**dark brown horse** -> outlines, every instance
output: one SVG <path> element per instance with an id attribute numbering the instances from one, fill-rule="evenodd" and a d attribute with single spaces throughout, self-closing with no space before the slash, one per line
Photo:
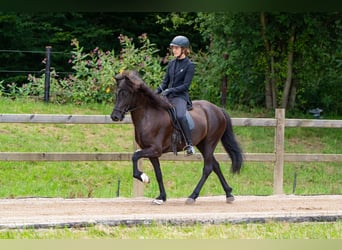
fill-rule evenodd
<path id="1" fill-rule="evenodd" d="M 173 151 L 171 138 L 173 133 L 174 127 L 168 111 L 171 107 L 170 103 L 164 98 L 155 94 L 145 83 L 135 71 L 125 71 L 115 76 L 117 84 L 116 102 L 111 115 L 112 121 L 121 121 L 126 113 L 130 112 L 135 131 L 135 139 L 141 150 L 135 151 L 132 158 L 133 164 L 133 177 L 145 183 L 149 183 L 149 177 L 138 169 L 137 161 L 141 158 L 149 158 L 153 166 L 160 193 L 153 203 L 157 204 L 161 204 L 166 201 L 166 196 L 160 164 L 159 157 L 164 153 Z M 241 149 L 233 133 L 231 120 L 227 113 L 222 109 L 207 101 L 201 100 L 198 101 L 193 101 L 193 108 L 190 113 L 195 125 L 192 131 L 192 137 L 193 143 L 202 154 L 204 161 L 204 166 L 202 176 L 194 190 L 185 202 L 188 204 L 194 203 L 200 192 L 203 185 L 212 171 L 216 173 L 226 194 L 226 201 L 231 202 L 235 199 L 231 193 L 232 189 L 226 181 L 221 171 L 219 164 L 214 156 L 214 151 L 220 139 L 232 162 L 232 173 L 238 173 L 241 168 L 243 160 Z M 177 151 L 181 151 L 185 145 L 183 142 L 177 146 Z"/>

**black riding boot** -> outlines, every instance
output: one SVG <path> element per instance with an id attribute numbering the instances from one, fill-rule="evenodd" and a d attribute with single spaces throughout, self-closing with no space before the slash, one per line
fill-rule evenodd
<path id="1" fill-rule="evenodd" d="M 181 129 L 183 130 L 184 138 L 185 136 L 186 145 L 184 149 L 185 149 L 187 154 L 190 155 L 194 154 L 195 152 L 194 148 L 192 144 L 191 131 L 189 127 L 189 125 L 186 118 L 184 116 L 184 118 L 179 120 L 180 126 L 181 124 Z"/>

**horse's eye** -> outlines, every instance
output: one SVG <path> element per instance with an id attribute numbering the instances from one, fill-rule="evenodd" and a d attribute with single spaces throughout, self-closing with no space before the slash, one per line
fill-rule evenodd
<path id="1" fill-rule="evenodd" d="M 129 96 L 129 92 L 125 90 L 119 90 L 117 94 L 117 97 L 122 98 L 123 98 L 123 99 L 128 97 Z"/>

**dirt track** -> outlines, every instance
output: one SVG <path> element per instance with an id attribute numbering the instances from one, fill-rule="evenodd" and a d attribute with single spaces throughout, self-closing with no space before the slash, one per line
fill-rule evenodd
<path id="1" fill-rule="evenodd" d="M 0 229 L 31 227 L 39 228 L 58 227 L 79 227 L 97 224 L 115 225 L 124 224 L 140 224 L 163 223 L 179 224 L 210 223 L 214 224 L 223 223 L 264 222 L 269 220 L 298 222 L 303 221 L 334 221 L 342 219 L 342 195 L 305 196 L 282 195 L 278 196 L 237 196 L 235 202 L 231 204 L 225 203 L 225 196 L 205 197 L 199 197 L 194 205 L 185 205 L 185 198 L 179 199 L 169 199 L 164 205 L 152 205 L 150 198 L 124 198 L 102 199 L 76 199 L 44 198 L 0 199 Z"/>

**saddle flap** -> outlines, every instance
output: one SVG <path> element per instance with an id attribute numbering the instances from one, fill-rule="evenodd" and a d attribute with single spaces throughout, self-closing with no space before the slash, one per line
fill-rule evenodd
<path id="1" fill-rule="evenodd" d="M 170 114 L 171 121 L 173 125 L 176 129 L 180 129 L 177 119 L 176 114 L 175 108 L 173 107 L 168 110 L 169 116 Z M 190 130 L 194 129 L 195 125 L 192 117 L 191 116 L 189 111 L 187 109 L 186 113 L 186 117 L 185 115 L 187 121 L 189 125 Z"/>

